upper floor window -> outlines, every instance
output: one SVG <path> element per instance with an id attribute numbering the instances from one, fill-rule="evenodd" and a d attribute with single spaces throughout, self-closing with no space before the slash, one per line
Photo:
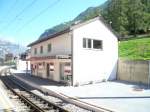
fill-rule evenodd
<path id="1" fill-rule="evenodd" d="M 92 40 L 91 39 L 83 38 L 83 48 L 91 48 L 92 46 Z"/>
<path id="2" fill-rule="evenodd" d="M 41 46 L 40 49 L 40 53 L 43 53 L 43 46 Z"/>
<path id="3" fill-rule="evenodd" d="M 37 54 L 37 48 L 34 48 L 34 54 Z"/>
<path id="4" fill-rule="evenodd" d="M 51 44 L 48 44 L 48 52 L 52 51 L 51 50 Z"/>
<path id="5" fill-rule="evenodd" d="M 86 48 L 86 38 L 83 38 L 83 48 Z"/>
<path id="6" fill-rule="evenodd" d="M 92 46 L 91 42 L 92 44 L 92 40 L 91 39 L 87 39 L 87 46 L 88 44 L 87 48 L 91 48 Z"/>
<path id="7" fill-rule="evenodd" d="M 83 48 L 96 49 L 102 49 L 102 40 L 98 40 L 86 38 L 83 38 Z"/>
<path id="8" fill-rule="evenodd" d="M 102 49 L 102 41 L 100 40 L 93 40 L 93 49 Z"/>

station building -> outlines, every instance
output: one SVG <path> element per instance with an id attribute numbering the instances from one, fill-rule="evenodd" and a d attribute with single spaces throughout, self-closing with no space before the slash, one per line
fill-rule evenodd
<path id="1" fill-rule="evenodd" d="M 74 86 L 77 85 L 95 82 L 98 82 L 106 80 L 112 80 L 116 79 L 117 66 L 118 56 L 118 40 L 116 36 L 109 26 L 108 27 L 102 18 L 103 17 L 96 17 L 92 19 L 84 22 L 80 22 L 72 25 L 70 26 L 64 30 L 51 35 L 49 35 L 45 38 L 39 39 L 35 41 L 28 45 L 28 47 L 31 47 L 31 58 L 30 56 L 32 75 L 39 76 L 39 77 L 51 79 L 55 81 L 62 82 L 67 82 Z"/>

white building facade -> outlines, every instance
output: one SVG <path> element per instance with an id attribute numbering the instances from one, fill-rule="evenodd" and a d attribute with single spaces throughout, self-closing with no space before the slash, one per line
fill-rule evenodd
<path id="1" fill-rule="evenodd" d="M 116 79 L 117 66 L 118 54 L 118 41 L 116 35 L 108 28 L 104 22 L 103 22 L 101 17 L 97 17 L 88 21 L 76 24 L 71 26 L 67 29 L 50 36 L 45 39 L 38 40 L 30 44 L 29 47 L 31 47 L 31 64 L 32 74 L 38 76 L 45 78 L 48 78 L 57 81 L 61 81 L 68 82 L 72 85 L 79 85 L 94 82 L 100 82 L 106 80 L 112 80 Z"/>

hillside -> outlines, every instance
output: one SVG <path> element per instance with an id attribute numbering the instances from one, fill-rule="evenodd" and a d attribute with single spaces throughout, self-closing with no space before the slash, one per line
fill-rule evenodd
<path id="1" fill-rule="evenodd" d="M 128 59 L 139 60 L 144 60 L 142 59 L 146 60 L 150 60 L 150 37 L 145 37 L 141 38 L 136 38 L 132 40 L 131 39 L 126 41 L 121 41 L 119 44 L 119 57 L 122 58 Z"/>
<path id="2" fill-rule="evenodd" d="M 135 35 L 135 37 L 138 33 L 139 35 L 144 34 L 148 34 L 146 33 L 150 32 L 150 4 L 149 0 L 107 0 L 105 3 L 96 7 L 90 7 L 86 9 L 86 10 L 82 12 L 76 17 L 72 20 L 55 26 L 46 30 L 41 35 L 39 38 L 40 39 L 45 38 L 48 36 L 65 29 L 69 27 L 72 24 L 79 21 L 85 21 L 95 17 L 99 15 L 102 15 L 103 17 L 109 25 L 111 22 L 111 26 L 115 32 L 117 32 L 122 38 L 129 35 Z"/>
<path id="3" fill-rule="evenodd" d="M 89 19 L 94 18 L 96 16 L 100 15 L 100 12 L 106 8 L 108 4 L 108 1 L 105 2 L 105 3 L 96 7 L 90 7 L 86 9 L 86 10 L 82 12 L 76 17 L 72 20 L 67 22 L 62 23 L 46 30 L 45 29 L 45 33 L 44 31 L 40 36 L 39 39 L 45 38 L 49 35 L 53 34 L 69 27 L 69 26 L 77 21 L 85 21 Z"/>

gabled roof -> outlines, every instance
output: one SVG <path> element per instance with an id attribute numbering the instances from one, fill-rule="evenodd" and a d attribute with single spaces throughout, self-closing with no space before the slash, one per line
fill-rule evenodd
<path id="1" fill-rule="evenodd" d="M 66 29 L 51 35 L 46 38 L 39 39 L 29 44 L 28 47 L 30 47 L 39 43 L 46 41 L 50 39 L 58 36 L 68 32 L 70 31 L 70 28 L 68 28 Z"/>
<path id="2" fill-rule="evenodd" d="M 37 44 L 48 40 L 52 38 L 54 38 L 58 36 L 69 32 L 74 29 L 78 28 L 84 25 L 88 24 L 97 20 L 100 20 L 113 34 L 117 37 L 119 37 L 119 34 L 118 34 L 112 29 L 110 25 L 108 25 L 104 19 L 102 18 L 104 17 L 98 16 L 94 18 L 83 22 L 78 22 L 77 24 L 73 24 L 71 25 L 67 28 L 61 31 L 48 36 L 49 37 L 45 38 L 39 39 L 29 44 L 28 47 L 30 47 Z"/>

